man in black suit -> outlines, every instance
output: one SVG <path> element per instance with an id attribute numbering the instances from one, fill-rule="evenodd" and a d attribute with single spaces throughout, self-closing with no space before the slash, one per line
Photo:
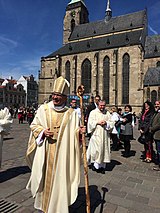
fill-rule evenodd
<path id="1" fill-rule="evenodd" d="M 94 96 L 96 97 L 91 96 L 90 104 L 88 106 L 86 110 L 85 121 L 85 126 L 87 126 L 88 119 L 90 112 L 94 109 L 98 107 L 98 104 L 100 100 L 101 99 L 99 95 Z M 90 136 L 92 135 L 88 134 L 87 135 L 89 138 L 90 140 Z"/>

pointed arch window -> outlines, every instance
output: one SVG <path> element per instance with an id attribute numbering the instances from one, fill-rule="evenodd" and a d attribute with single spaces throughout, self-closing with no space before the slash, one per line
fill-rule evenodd
<path id="1" fill-rule="evenodd" d="M 147 100 L 150 100 L 150 88 L 148 86 L 146 94 L 147 96 Z"/>
<path id="2" fill-rule="evenodd" d="M 152 91 L 151 92 L 151 102 L 154 104 L 157 99 L 157 92 L 158 91 L 154 90 Z"/>
<path id="3" fill-rule="evenodd" d="M 84 84 L 85 92 L 86 93 L 90 93 L 91 91 L 91 64 L 90 60 L 86 59 L 85 59 L 82 64 L 82 71 L 81 82 L 83 86 Z"/>
<path id="4" fill-rule="evenodd" d="M 124 53 L 123 60 L 122 75 L 122 104 L 129 104 L 129 85 L 130 69 L 130 57 L 128 53 L 126 53 L 125 55 Z"/>
<path id="5" fill-rule="evenodd" d="M 71 33 L 74 29 L 75 25 L 75 20 L 73 18 L 71 21 Z"/>
<path id="6" fill-rule="evenodd" d="M 99 86 L 99 53 L 96 53 L 94 57 L 94 64 L 95 68 L 96 82 L 95 81 L 96 85 L 95 87 L 96 89 L 96 95 L 100 94 L 99 93 L 99 88 L 98 90 Z"/>
<path id="7" fill-rule="evenodd" d="M 106 56 L 103 61 L 103 97 L 106 101 L 106 104 L 109 104 L 109 91 L 110 75 L 110 60 L 108 56 Z"/>
<path id="8" fill-rule="evenodd" d="M 70 81 L 70 61 L 67 61 L 65 65 L 65 77 L 69 83 Z"/>

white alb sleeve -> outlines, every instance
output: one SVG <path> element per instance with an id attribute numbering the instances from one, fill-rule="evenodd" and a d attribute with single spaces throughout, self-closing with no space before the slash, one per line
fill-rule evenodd
<path id="1" fill-rule="evenodd" d="M 36 140 L 37 145 L 38 145 L 42 144 L 44 139 L 42 138 L 44 137 L 42 137 L 45 130 L 42 130 L 37 139 Z"/>

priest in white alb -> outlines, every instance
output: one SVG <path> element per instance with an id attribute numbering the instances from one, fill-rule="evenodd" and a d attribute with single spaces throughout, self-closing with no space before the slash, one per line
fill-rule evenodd
<path id="1" fill-rule="evenodd" d="M 89 116 L 87 130 L 88 128 L 88 133 L 91 133 L 91 137 L 89 143 L 87 151 L 87 157 L 88 163 L 92 165 L 92 170 L 103 173 L 104 174 L 105 173 L 106 163 L 110 163 L 111 158 L 110 149 L 110 133 L 113 127 L 114 127 L 114 123 L 111 119 L 111 115 L 110 114 L 106 109 L 106 103 L 104 100 L 100 100 L 97 108 L 91 111 Z"/>

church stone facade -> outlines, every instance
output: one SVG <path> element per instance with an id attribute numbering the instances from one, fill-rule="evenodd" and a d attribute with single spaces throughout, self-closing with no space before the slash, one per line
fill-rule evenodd
<path id="1" fill-rule="evenodd" d="M 54 81 L 58 76 L 62 75 L 69 81 L 71 85 L 69 94 L 72 95 L 76 94 L 77 87 L 83 83 L 85 90 L 85 94 L 90 95 L 94 95 L 99 94 L 102 98 L 106 100 L 107 106 L 117 105 L 119 107 L 124 107 L 127 103 L 132 106 L 134 111 L 139 112 L 141 109 L 143 102 L 147 99 L 154 101 L 160 98 L 160 35 L 148 36 L 147 27 L 148 27 L 147 18 L 147 10 L 138 11 L 134 13 L 122 15 L 123 16 L 112 17 L 112 11 L 110 7 L 110 1 L 108 0 L 106 10 L 104 14 L 104 19 L 94 22 L 89 22 L 89 13 L 83 0 L 71 0 L 68 4 L 66 8 L 63 25 L 63 45 L 61 48 L 45 57 L 41 57 L 41 70 L 39 74 L 39 103 L 42 103 L 50 97 L 52 90 Z"/>

